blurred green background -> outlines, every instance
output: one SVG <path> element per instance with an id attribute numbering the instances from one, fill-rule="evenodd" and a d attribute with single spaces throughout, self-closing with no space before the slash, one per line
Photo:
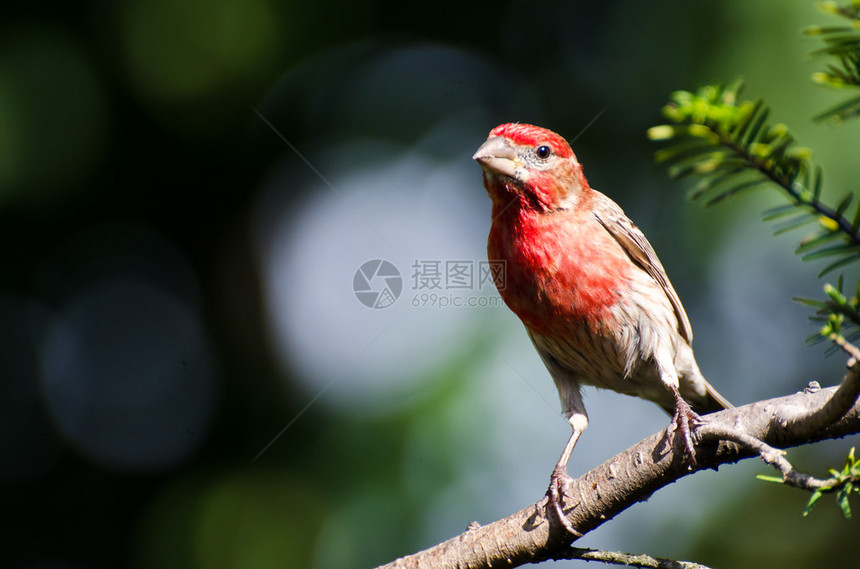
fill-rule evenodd
<path id="1" fill-rule="evenodd" d="M 703 3 L 680 0 L 583 2 L 535 1 L 451 3 L 120 0 L 79 4 L 32 2 L 5 8 L 0 40 L 0 566 L 17 568 L 369 568 L 459 534 L 472 519 L 485 524 L 539 499 L 569 431 L 551 383 L 518 322 L 479 275 L 491 208 L 471 156 L 493 126 L 507 121 L 536 122 L 571 139 L 591 184 L 619 202 L 656 247 L 691 317 L 701 369 L 728 398 L 738 404 L 797 391 L 812 379 L 834 384 L 844 362 L 802 342 L 813 329 L 793 295 L 819 296 L 822 284 L 791 252 L 798 234 L 773 238 L 759 211 L 782 202 L 775 194 L 747 196 L 710 211 L 692 203 L 652 160 L 653 145 L 644 136 L 671 91 L 744 76 L 749 97 L 763 96 L 825 168 L 826 192 L 838 193 L 855 184 L 860 125 L 815 126 L 809 118 L 841 98 L 809 82 L 815 42 L 798 33 L 808 23 L 833 23 L 807 0 Z M 806 495 L 753 479 L 765 466 L 751 461 L 673 484 L 580 541 L 581 545 L 691 559 L 721 567 L 822 567 L 846 559 L 858 528 L 825 499 L 808 518 L 800 518 Z M 667 424 L 658 407 L 611 393 L 586 391 L 591 423 L 570 464 L 576 476 Z M 353 295 L 357 268 L 372 258 L 388 260 L 402 275 L 400 298 L 387 308 L 368 309 Z M 820 475 L 855 441 L 840 441 L 791 452 L 798 465 Z M 428 288 L 429 269 L 456 260 L 474 272 L 474 281 Z"/>

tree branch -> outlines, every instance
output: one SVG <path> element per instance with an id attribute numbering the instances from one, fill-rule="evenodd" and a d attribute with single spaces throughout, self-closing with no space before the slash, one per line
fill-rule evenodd
<path id="1" fill-rule="evenodd" d="M 645 500 L 657 490 L 698 470 L 711 469 L 757 455 L 761 449 L 748 446 L 746 441 L 737 442 L 697 437 L 696 466 L 690 466 L 683 450 L 668 447 L 665 430 L 652 435 L 576 479 L 567 488 L 566 518 L 580 533 L 586 534 L 637 502 Z M 540 560 L 569 558 L 573 537 L 554 520 L 554 516 L 547 517 L 546 497 L 534 504 L 505 518 L 484 526 L 474 523 L 462 534 L 428 549 L 384 565 L 379 569 L 465 569 L 513 567 Z M 783 414 L 789 409 L 793 417 L 810 417 L 830 403 L 830 409 L 837 404 L 832 401 L 837 387 L 824 389 L 809 389 L 793 395 L 758 402 L 708 415 L 705 426 L 715 431 L 715 436 L 742 433 L 771 447 L 787 448 L 860 432 L 860 404 L 855 401 L 836 420 L 813 432 L 801 421 L 784 419 Z M 856 377 L 845 378 L 838 399 L 844 404 L 845 385 L 858 383 Z M 855 366 L 851 366 L 848 374 L 855 375 Z"/>
<path id="2" fill-rule="evenodd" d="M 814 433 L 835 422 L 854 406 L 860 394 L 860 367 L 856 354 L 857 348 L 840 337 L 832 339 L 852 356 L 847 363 L 847 371 L 841 383 L 830 398 L 821 407 L 799 409 L 787 406 L 780 410 L 778 419 L 785 429 L 789 429 L 801 435 Z M 817 388 L 818 384 L 814 382 L 807 390 Z"/>
<path id="3" fill-rule="evenodd" d="M 564 559 L 574 560 L 597 561 L 608 564 L 623 565 L 630 567 L 637 567 L 649 569 L 709 569 L 708 567 L 694 562 L 680 561 L 662 558 L 657 558 L 642 554 L 634 555 L 619 552 L 605 551 L 583 548 L 570 547 L 564 550 L 561 555 L 557 555 L 553 559 L 557 560 Z"/>

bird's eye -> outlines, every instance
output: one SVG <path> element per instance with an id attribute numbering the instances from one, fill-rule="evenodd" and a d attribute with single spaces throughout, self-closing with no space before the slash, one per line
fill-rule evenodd
<path id="1" fill-rule="evenodd" d="M 547 159 L 552 153 L 550 147 L 546 145 L 543 145 L 536 147 L 535 152 L 538 157 L 542 159 Z"/>

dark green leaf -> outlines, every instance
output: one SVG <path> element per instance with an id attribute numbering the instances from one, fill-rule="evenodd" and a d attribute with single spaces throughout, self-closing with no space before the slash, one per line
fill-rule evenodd
<path id="1" fill-rule="evenodd" d="M 815 176 L 813 184 L 813 203 L 817 203 L 819 202 L 822 185 L 823 177 L 823 171 L 820 165 L 815 168 Z"/>
<path id="2" fill-rule="evenodd" d="M 678 165 L 674 167 L 667 169 L 670 177 L 677 179 L 685 178 L 692 175 L 696 173 L 696 167 L 698 164 L 698 159 L 684 165 Z"/>
<path id="3" fill-rule="evenodd" d="M 804 165 L 801 161 L 795 158 L 789 158 L 788 169 L 786 173 L 788 180 L 788 186 L 794 186 L 797 177 L 801 172 L 805 170 Z"/>
<path id="4" fill-rule="evenodd" d="M 847 265 L 854 262 L 858 260 L 858 257 L 855 255 L 850 255 L 827 266 L 819 272 L 818 277 L 819 278 L 832 271 Z"/>
<path id="5" fill-rule="evenodd" d="M 783 157 L 786 151 L 794 142 L 793 137 L 786 135 L 783 140 L 772 149 L 771 156 L 778 160 L 782 160 Z"/>
<path id="6" fill-rule="evenodd" d="M 860 97 L 855 97 L 839 105 L 825 111 L 813 117 L 813 120 L 819 122 L 831 119 L 837 117 L 843 117 L 856 115 L 860 109 Z"/>
<path id="7" fill-rule="evenodd" d="M 804 34 L 819 36 L 817 35 L 825 35 L 837 32 L 846 32 L 851 31 L 851 28 L 844 26 L 814 26 L 810 29 L 814 30 L 814 33 L 808 29 L 803 30 Z"/>
<path id="8" fill-rule="evenodd" d="M 740 174 L 746 171 L 749 168 L 745 162 L 743 164 L 734 166 L 734 167 L 704 179 L 690 192 L 690 198 L 696 200 L 700 198 L 705 194 L 716 189 L 725 183 L 736 178 Z"/>
<path id="9" fill-rule="evenodd" d="M 804 511 L 802 515 L 805 517 L 810 513 L 812 509 L 822 496 L 823 495 L 821 491 L 815 490 L 817 491 L 813 492 Z"/>
<path id="10" fill-rule="evenodd" d="M 681 144 L 674 144 L 666 148 L 661 149 L 655 152 L 655 157 L 656 161 L 668 167 L 687 159 L 714 152 L 714 146 L 711 144 L 698 139 L 694 141 Z"/>
<path id="11" fill-rule="evenodd" d="M 829 45 L 818 52 L 836 55 L 849 53 L 857 49 L 860 44 L 860 38 L 855 34 L 848 35 L 832 35 L 827 37 L 826 41 Z M 817 52 L 812 52 L 814 56 Z"/>
<path id="12" fill-rule="evenodd" d="M 762 221 L 771 221 L 785 216 L 795 212 L 799 207 L 795 204 L 786 204 L 784 205 L 775 207 L 764 211 L 762 215 Z"/>
<path id="13" fill-rule="evenodd" d="M 851 511 L 849 501 L 849 494 L 844 488 L 837 492 L 837 501 L 839 505 L 843 515 L 847 519 L 851 519 Z"/>
<path id="14" fill-rule="evenodd" d="M 855 213 L 852 220 L 851 227 L 852 232 L 856 233 L 860 225 L 860 203 L 859 201 L 856 208 Z"/>
<path id="15" fill-rule="evenodd" d="M 757 187 L 765 183 L 765 180 L 761 179 L 757 179 L 755 180 L 750 180 L 737 185 L 728 190 L 725 191 L 707 201 L 705 205 L 711 207 L 722 201 L 745 191 L 748 191 Z"/>
<path id="16" fill-rule="evenodd" d="M 814 334 L 810 335 L 805 338 L 805 343 L 810 346 L 818 344 L 824 341 L 825 339 L 819 332 Z"/>
<path id="17" fill-rule="evenodd" d="M 802 261 L 810 261 L 830 256 L 857 252 L 857 246 L 851 244 L 842 243 L 822 248 L 814 252 L 808 253 L 802 257 Z"/>
<path id="18" fill-rule="evenodd" d="M 779 235 L 811 223 L 815 222 L 817 218 L 813 215 L 808 213 L 804 213 L 784 222 L 780 223 L 774 233 L 774 235 Z"/>
<path id="19" fill-rule="evenodd" d="M 762 99 L 758 99 L 754 104 L 752 111 L 740 122 L 738 124 L 737 128 L 732 132 L 733 140 L 740 144 L 747 130 L 752 123 L 754 119 L 761 111 L 764 104 Z"/>
<path id="20" fill-rule="evenodd" d="M 804 238 L 801 243 L 795 250 L 795 254 L 804 254 L 835 239 L 842 238 L 843 234 L 837 231 L 827 231 L 820 233 L 814 237 Z"/>
<path id="21" fill-rule="evenodd" d="M 853 200 L 854 196 L 854 193 L 848 193 L 842 200 L 839 204 L 836 209 L 836 217 L 841 217 L 844 212 L 848 207 Z"/>
<path id="22" fill-rule="evenodd" d="M 709 162 L 710 156 L 702 156 L 690 158 L 668 169 L 670 175 L 674 178 L 684 178 L 692 175 L 707 176 L 714 176 L 725 172 L 737 170 L 738 168 L 745 169 L 749 168 L 748 164 L 742 160 L 737 158 L 721 157 L 719 161 L 709 165 L 709 170 L 703 170 L 703 165 Z"/>
<path id="23" fill-rule="evenodd" d="M 761 129 L 768 117 L 770 112 L 768 108 L 762 106 L 762 108 L 752 125 L 747 135 L 743 144 L 744 147 L 749 147 L 752 143 L 756 141 Z"/>
<path id="24" fill-rule="evenodd" d="M 792 300 L 813 308 L 818 309 L 822 309 L 826 307 L 826 303 L 818 300 L 801 297 L 792 297 Z"/>

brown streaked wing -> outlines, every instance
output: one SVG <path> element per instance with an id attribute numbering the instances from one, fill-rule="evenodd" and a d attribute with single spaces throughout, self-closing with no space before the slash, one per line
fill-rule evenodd
<path id="1" fill-rule="evenodd" d="M 599 223 L 616 239 L 633 261 L 642 267 L 661 287 L 672 304 L 678 320 L 680 333 L 691 345 L 693 336 L 690 322 L 678 296 L 671 283 L 656 253 L 643 233 L 631 221 L 624 213 L 621 207 L 604 194 L 594 190 L 593 212 Z"/>

